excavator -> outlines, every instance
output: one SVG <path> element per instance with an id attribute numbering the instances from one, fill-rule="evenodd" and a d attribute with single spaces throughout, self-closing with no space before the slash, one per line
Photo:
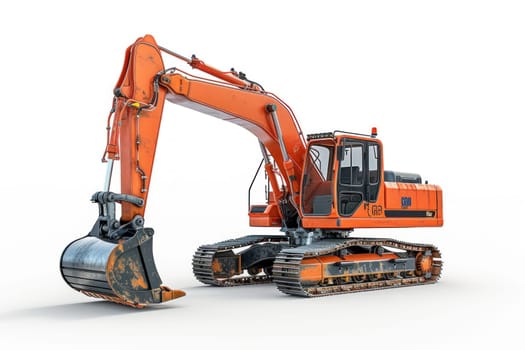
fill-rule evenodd
<path id="1" fill-rule="evenodd" d="M 404 242 L 395 239 L 354 236 L 354 229 L 376 228 L 439 227 L 443 225 L 443 203 L 441 187 L 422 181 L 420 174 L 383 170 L 383 146 L 374 127 L 369 134 L 339 131 L 323 132 L 304 135 L 292 110 L 283 100 L 234 69 L 223 71 L 208 65 L 194 55 L 189 58 L 158 45 L 152 35 L 144 35 L 127 48 L 123 68 L 113 92 L 112 108 L 107 119 L 107 142 L 102 159 L 107 165 L 104 188 L 90 198 L 98 207 L 99 215 L 89 233 L 66 246 L 60 260 L 60 271 L 67 285 L 86 295 L 137 308 L 164 302 L 184 296 L 185 292 L 163 285 L 153 258 L 153 229 L 143 225 L 164 103 L 166 101 L 239 125 L 256 136 L 261 155 L 259 170 L 264 169 L 268 186 L 263 204 L 250 204 L 248 214 L 250 227 L 279 227 L 279 234 L 244 236 L 198 247 L 192 261 L 193 273 L 198 281 L 212 286 L 233 286 L 273 282 L 279 291 L 293 296 L 314 297 L 398 287 L 431 284 L 440 278 L 442 266 L 441 253 L 434 245 Z M 172 56 L 200 72 L 199 76 L 176 68 L 164 68 L 164 55 Z M 110 191 L 115 162 L 120 162 L 120 192 Z"/>

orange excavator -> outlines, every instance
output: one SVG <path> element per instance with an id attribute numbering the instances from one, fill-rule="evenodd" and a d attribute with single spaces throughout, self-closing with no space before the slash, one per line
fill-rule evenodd
<path id="1" fill-rule="evenodd" d="M 103 190 L 92 195 L 92 201 L 98 205 L 99 215 L 90 232 L 69 244 L 62 253 L 60 267 L 63 278 L 72 288 L 87 295 L 139 308 L 149 304 L 160 303 L 183 296 L 184 292 L 163 285 L 155 265 L 152 250 L 153 229 L 144 226 L 144 217 L 162 114 L 165 100 L 241 126 L 253 134 L 258 139 L 262 161 L 269 185 L 264 205 L 249 205 L 249 226 L 281 228 L 279 235 L 251 235 L 200 246 L 193 256 L 193 273 L 201 283 L 218 286 L 230 286 L 273 282 L 281 292 L 292 295 L 311 297 L 387 288 L 434 283 L 439 279 L 442 267 L 441 254 L 434 245 L 410 243 L 388 238 L 366 238 L 353 235 L 355 228 L 436 227 L 443 225 L 442 193 L 440 186 L 423 183 L 419 174 L 383 170 L 383 148 L 375 128 L 368 134 L 334 131 L 304 135 L 290 107 L 282 100 L 239 72 L 218 70 L 194 56 L 187 58 L 158 45 L 150 34 L 138 39 L 126 51 L 124 66 L 115 88 L 113 102 L 107 123 L 108 137 L 103 159 L 107 164 L 106 181 Z M 205 74 L 196 76 L 176 68 L 165 69 L 163 55 L 173 56 Z M 110 192 L 113 164 L 120 161 L 120 193 Z M 120 218 L 115 212 L 120 205 Z"/>

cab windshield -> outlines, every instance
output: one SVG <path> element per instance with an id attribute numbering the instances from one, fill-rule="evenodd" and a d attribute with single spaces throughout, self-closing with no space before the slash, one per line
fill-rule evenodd
<path id="1" fill-rule="evenodd" d="M 332 208 L 333 196 L 332 189 L 334 145 L 330 145 L 325 143 L 313 144 L 309 146 L 308 157 L 303 180 L 302 193 L 301 201 L 303 214 L 308 215 L 330 215 Z"/>

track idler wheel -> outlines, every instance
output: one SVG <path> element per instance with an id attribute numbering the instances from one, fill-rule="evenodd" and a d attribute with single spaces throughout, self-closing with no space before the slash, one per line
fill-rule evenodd
<path id="1" fill-rule="evenodd" d="M 186 295 L 183 291 L 170 289 L 161 285 L 161 281 L 154 262 L 152 250 L 152 244 L 153 228 L 139 228 L 129 237 L 116 240 L 104 239 L 91 234 L 75 241 L 68 245 L 62 254 L 60 265 L 63 278 L 74 289 L 87 295 L 134 307 L 143 307 L 148 304 L 165 302 Z"/>
<path id="2" fill-rule="evenodd" d="M 430 278 L 431 276 L 432 269 L 433 263 L 433 259 L 432 255 L 430 251 L 425 251 L 424 253 L 422 252 L 418 253 L 416 257 L 416 275 L 419 276 L 423 276 L 426 278 Z"/>

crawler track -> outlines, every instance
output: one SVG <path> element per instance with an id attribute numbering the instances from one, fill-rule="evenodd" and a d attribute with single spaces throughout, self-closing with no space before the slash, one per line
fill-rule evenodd
<path id="1" fill-rule="evenodd" d="M 390 239 L 352 238 L 354 239 L 328 239 L 319 241 L 307 246 L 285 249 L 280 252 L 275 260 L 273 268 L 273 279 L 280 291 L 287 294 L 308 297 L 314 297 L 341 294 L 362 291 L 435 283 L 440 277 L 442 266 L 441 255 L 438 249 L 430 245 L 408 243 Z M 313 286 L 303 286 L 301 279 L 301 261 L 306 258 L 331 254 L 352 246 L 381 246 L 405 250 L 409 252 L 424 252 L 430 250 L 433 259 L 430 273 L 424 276 L 411 275 L 389 279 L 384 276 L 378 280 L 372 281 L 353 282 L 341 284 L 321 284 Z"/>
<path id="2" fill-rule="evenodd" d="M 438 249 L 432 245 L 409 243 L 391 239 L 371 238 L 325 239 L 313 243 L 309 245 L 292 248 L 286 246 L 287 238 L 283 236 L 274 236 L 252 235 L 199 247 L 193 258 L 193 271 L 197 279 L 204 284 L 219 286 L 233 286 L 275 282 L 279 291 L 287 294 L 308 297 L 314 297 L 341 294 L 361 291 L 382 289 L 435 283 L 440 277 L 442 268 L 441 254 Z M 413 259 L 419 253 L 430 252 L 432 259 L 432 264 L 427 273 L 418 275 L 417 270 L 391 276 L 386 273 L 380 274 L 380 278 L 373 280 L 367 279 L 342 283 L 332 280 L 323 281 L 315 285 L 308 284 L 301 280 L 301 263 L 308 258 L 329 255 L 335 255 L 340 251 L 355 246 L 366 247 L 381 246 L 388 250 L 390 248 L 403 251 Z M 260 274 L 254 276 L 240 275 L 229 277 L 218 277 L 214 271 L 214 259 L 217 253 L 269 242 L 283 244 L 284 248 L 276 256 L 270 273 Z"/>
<path id="3" fill-rule="evenodd" d="M 270 274 L 250 276 L 237 276 L 229 278 L 218 278 L 214 272 L 213 264 L 216 253 L 250 246 L 257 244 L 268 243 L 281 243 L 286 244 L 289 240 L 284 236 L 260 235 L 252 235 L 224 241 L 213 244 L 205 245 L 200 246 L 194 255 L 192 263 L 195 276 L 201 283 L 218 286 L 232 286 L 253 284 L 268 283 L 273 280 Z"/>

